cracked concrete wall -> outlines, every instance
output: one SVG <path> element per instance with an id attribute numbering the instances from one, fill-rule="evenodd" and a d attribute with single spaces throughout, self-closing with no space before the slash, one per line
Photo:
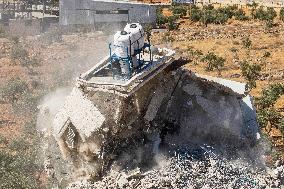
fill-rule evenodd
<path id="1" fill-rule="evenodd" d="M 207 84 L 197 81 L 187 79 L 183 79 L 178 85 L 170 102 L 170 106 L 168 107 L 167 114 L 176 122 L 180 125 L 180 133 L 173 143 L 177 144 L 182 143 L 186 143 L 190 141 L 203 141 L 210 137 L 216 142 L 220 140 L 219 142 L 226 142 L 222 140 L 232 139 L 232 136 L 239 138 L 242 134 L 241 132 L 244 124 L 243 121 L 242 112 L 239 99 L 235 96 L 231 94 L 227 94 Z"/>

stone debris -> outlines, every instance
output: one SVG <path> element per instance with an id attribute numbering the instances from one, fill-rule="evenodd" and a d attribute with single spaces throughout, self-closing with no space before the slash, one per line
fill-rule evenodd
<path id="1" fill-rule="evenodd" d="M 263 188 L 283 188 L 284 170 L 284 166 L 278 162 L 279 166 L 272 170 L 267 171 L 263 168 L 259 168 L 255 167 L 250 163 L 243 159 L 231 160 L 218 155 L 214 148 L 204 145 L 194 149 L 186 148 L 188 147 L 181 148 L 171 151 L 166 155 L 161 154 L 157 156 L 157 164 L 154 168 L 145 171 L 141 171 L 138 169 L 131 171 L 123 170 L 118 172 L 118 171 L 111 170 L 109 174 L 99 181 L 89 182 L 85 180 L 76 182 L 69 185 L 68 189 L 83 188 L 136 188 L 140 189 L 149 188 L 185 188 L 183 189 L 196 188 L 244 188 L 256 189 Z"/>

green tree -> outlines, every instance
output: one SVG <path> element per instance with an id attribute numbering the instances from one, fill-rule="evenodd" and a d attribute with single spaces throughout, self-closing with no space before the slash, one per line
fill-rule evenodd
<path id="1" fill-rule="evenodd" d="M 163 15 L 162 10 L 163 9 L 159 8 L 157 10 L 157 19 L 156 17 L 157 21 L 157 24 L 160 26 L 166 24 L 168 22 L 168 18 L 167 17 Z"/>
<path id="2" fill-rule="evenodd" d="M 256 10 L 255 15 L 255 19 L 264 20 L 268 19 L 266 18 L 267 16 L 267 12 L 265 11 L 263 6 L 262 6 L 257 9 Z"/>
<path id="3" fill-rule="evenodd" d="M 254 20 L 256 17 L 256 10 L 258 6 L 259 5 L 255 2 L 251 3 L 253 4 L 248 4 L 248 7 L 252 8 L 251 9 L 251 16 Z"/>
<path id="4" fill-rule="evenodd" d="M 247 81 L 246 89 L 249 89 L 256 88 L 256 80 L 260 77 L 261 67 L 260 65 L 254 64 L 250 64 L 246 61 L 245 61 L 240 64 L 241 66 L 241 71 L 243 76 Z"/>
<path id="5" fill-rule="evenodd" d="M 259 124 L 261 128 L 265 128 L 266 130 L 266 131 L 270 132 L 272 126 L 273 127 L 279 128 L 282 127 L 281 123 L 282 115 L 277 111 L 273 108 L 268 108 L 266 109 L 259 109 L 257 112 L 257 116 Z"/>
<path id="6" fill-rule="evenodd" d="M 284 84 L 278 83 L 271 85 L 266 89 L 262 91 L 262 94 L 260 98 L 257 98 L 257 106 L 259 109 L 263 109 L 273 107 L 278 98 L 280 98 L 280 96 L 284 94 Z"/>
<path id="7" fill-rule="evenodd" d="M 218 72 L 218 75 L 221 75 L 221 68 L 224 67 L 225 61 L 225 59 L 221 57 L 218 56 L 212 52 L 210 52 L 206 54 L 202 59 L 202 61 L 207 63 L 207 65 L 205 69 L 208 71 L 213 71 L 215 68 Z"/>
<path id="8" fill-rule="evenodd" d="M 249 20 L 249 17 L 245 15 L 245 12 L 241 9 L 240 9 L 236 11 L 234 15 L 236 20 L 242 20 L 240 21 Z"/>
<path id="9" fill-rule="evenodd" d="M 175 16 L 170 16 L 168 19 L 168 28 L 170 31 L 178 29 L 179 26 L 177 22 L 176 23 L 177 17 Z"/>
<path id="10" fill-rule="evenodd" d="M 280 15 L 279 13 L 280 20 L 284 21 L 284 9 L 283 6 L 280 10 Z"/>
<path id="11" fill-rule="evenodd" d="M 265 11 L 263 6 L 262 6 L 256 10 L 256 13 L 255 18 L 261 20 L 265 22 L 267 28 L 270 28 L 274 26 L 274 23 L 273 22 L 275 18 L 277 15 L 276 11 L 272 7 L 268 7 L 266 11 Z"/>
<path id="12" fill-rule="evenodd" d="M 267 13 L 266 18 L 267 16 L 267 20 L 272 20 L 273 21 L 277 16 L 277 14 L 274 8 L 272 7 L 268 7 L 267 10 L 266 15 Z"/>
<path id="13" fill-rule="evenodd" d="M 227 16 L 228 18 L 232 18 L 235 14 L 238 9 L 238 7 L 236 6 L 228 6 L 226 7 L 218 8 L 217 11 L 222 14 Z"/>
<path id="14" fill-rule="evenodd" d="M 278 83 L 271 85 L 267 88 L 262 91 L 261 97 L 260 97 L 256 99 L 257 113 L 258 120 L 261 127 L 266 129 L 269 133 L 271 129 L 271 127 L 275 127 L 279 129 L 283 135 L 284 133 L 284 118 L 274 107 L 274 106 L 276 102 L 280 97 L 280 96 L 284 95 L 284 84 Z"/>
<path id="15" fill-rule="evenodd" d="M 182 6 L 173 6 L 171 9 L 172 13 L 175 15 L 182 16 L 186 16 L 187 15 L 187 11 L 186 7 Z"/>
<path id="16" fill-rule="evenodd" d="M 192 8 L 190 16 L 190 20 L 194 22 L 196 22 L 201 21 L 203 16 L 203 12 L 197 7 L 198 8 Z"/>

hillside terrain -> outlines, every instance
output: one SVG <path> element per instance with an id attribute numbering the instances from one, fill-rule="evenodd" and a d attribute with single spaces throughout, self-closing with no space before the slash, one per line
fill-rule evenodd
<path id="1" fill-rule="evenodd" d="M 36 121 L 38 106 L 46 94 L 59 88 L 73 86 L 75 78 L 95 64 L 108 53 L 108 45 L 109 37 L 99 32 L 92 33 L 76 33 L 72 34 L 50 33 L 23 38 L 8 37 L 8 33 L 0 39 L 0 158 L 23 165 L 15 170 L 12 163 L 10 174 L 3 173 L 3 178 L 0 183 L 0 188 L 18 188 L 23 186 L 27 188 L 37 188 L 38 184 L 43 188 L 47 180 L 38 159 L 33 150 L 38 144 L 38 138 L 36 134 Z M 191 21 L 187 16 L 176 19 L 180 27 L 172 29 L 153 30 L 152 35 L 152 42 L 158 46 L 164 46 L 175 49 L 178 54 L 185 63 L 183 67 L 200 74 L 220 77 L 241 82 L 249 82 L 242 69 L 243 62 L 247 62 L 251 65 L 258 65 L 261 69 L 256 78 L 256 86 L 247 91 L 256 99 L 263 97 L 263 91 L 273 84 L 283 84 L 284 74 L 284 23 L 278 19 L 274 22 L 274 26 L 269 28 L 262 20 L 248 20 L 242 21 L 234 19 L 228 19 L 226 23 L 220 24 L 205 24 Z M 266 155 L 267 165 L 271 165 L 284 154 L 283 128 L 269 120 L 267 124 L 261 127 L 262 137 L 270 141 L 272 146 Z M 278 114 L 284 116 L 284 95 L 279 95 L 272 107 Z M 207 58 L 211 56 L 224 64 L 207 69 L 211 61 Z M 258 113 L 263 109 L 261 105 L 257 105 Z M 27 171 L 32 175 L 23 175 Z M 28 171 L 32 167 L 34 172 Z M 9 175 L 14 175 L 13 179 Z"/>
<path id="2" fill-rule="evenodd" d="M 162 14 L 158 21 L 162 24 L 166 23 L 167 30 L 158 30 L 153 36 L 154 41 L 157 45 L 164 46 L 175 49 L 186 62 L 185 67 L 197 73 L 207 75 L 225 78 L 231 80 L 246 83 L 250 82 L 244 72 L 244 65 L 248 65 L 259 69 L 255 81 L 255 86 L 248 89 L 248 92 L 254 97 L 258 111 L 259 117 L 263 117 L 264 108 L 256 102 L 264 100 L 263 93 L 272 86 L 279 84 L 283 86 L 284 72 L 284 48 L 284 39 L 283 34 L 284 24 L 282 20 L 283 10 L 277 12 L 272 9 L 267 9 L 267 13 L 262 7 L 252 6 L 247 6 L 244 10 L 233 7 L 228 7 L 214 8 L 209 6 L 204 8 L 192 7 L 191 9 L 177 6 L 170 9 L 163 9 Z M 269 139 L 273 141 L 273 145 L 283 153 L 283 130 L 281 126 L 273 126 L 272 119 L 268 123 L 260 124 L 262 130 L 265 136 L 267 135 Z M 283 109 L 284 103 L 284 94 L 280 92 L 271 107 L 273 111 L 276 111 L 278 116 L 284 115 Z M 253 69 L 247 75 L 252 75 L 256 74 Z M 273 24 L 268 26 L 267 22 L 272 22 Z M 252 19 L 252 13 L 256 19 Z M 213 22 L 222 22 L 223 24 L 215 23 Z M 202 14 L 203 10 L 207 14 Z"/>

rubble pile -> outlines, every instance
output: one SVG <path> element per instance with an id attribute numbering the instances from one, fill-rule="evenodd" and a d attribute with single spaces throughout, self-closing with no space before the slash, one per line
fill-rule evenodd
<path id="1" fill-rule="evenodd" d="M 161 188 L 185 188 L 189 189 L 198 188 L 279 188 L 283 187 L 284 172 L 284 166 L 278 162 L 278 167 L 273 170 L 266 171 L 264 168 L 256 168 L 246 160 L 239 159 L 237 160 L 233 160 L 227 159 L 217 153 L 215 149 L 206 145 L 193 149 L 185 147 L 170 151 L 167 155 L 161 154 L 156 157 L 157 165 L 152 169 L 144 171 L 137 169 L 130 171 L 125 170 L 119 171 L 112 170 L 110 173 L 101 180 L 92 183 L 87 181 L 81 181 L 70 184 L 68 189 L 81 188 Z"/>

